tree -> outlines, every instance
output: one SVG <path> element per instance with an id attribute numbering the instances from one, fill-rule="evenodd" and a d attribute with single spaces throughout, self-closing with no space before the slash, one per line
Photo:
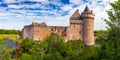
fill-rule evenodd
<path id="1" fill-rule="evenodd" d="M 21 31 L 19 30 L 8 30 L 0 29 L 0 34 L 21 34 Z"/>
<path id="2" fill-rule="evenodd" d="M 108 32 L 106 31 L 108 30 L 95 30 L 94 33 L 95 38 L 96 36 L 95 43 L 97 44 L 101 44 L 102 42 L 106 37 Z"/>
<path id="3" fill-rule="evenodd" d="M 108 19 L 105 19 L 105 20 L 108 25 L 109 35 L 111 36 L 120 37 L 119 33 L 120 35 L 120 0 L 119 0 L 117 1 L 116 1 L 112 3 L 110 3 L 110 4 L 112 8 L 111 9 L 107 11 L 108 17 Z"/>
<path id="4" fill-rule="evenodd" d="M 12 53 L 11 55 L 12 49 L 10 49 L 5 45 L 0 45 L 0 60 L 2 59 L 3 60 L 12 60 L 12 55 L 11 57 Z"/>
<path id="5" fill-rule="evenodd" d="M 108 17 L 108 19 L 105 19 L 105 20 L 108 25 L 108 36 L 106 38 L 108 39 L 105 39 L 101 46 L 100 56 L 101 54 L 100 59 L 115 60 L 120 60 L 120 52 L 119 54 L 120 50 L 120 0 L 116 1 L 111 3 L 110 4 L 112 8 L 111 9 L 107 11 Z"/>
<path id="6" fill-rule="evenodd" d="M 22 44 L 23 52 L 28 53 L 30 53 L 30 49 L 32 48 L 35 43 L 33 42 L 36 42 L 28 38 L 25 39 L 23 39 Z"/>

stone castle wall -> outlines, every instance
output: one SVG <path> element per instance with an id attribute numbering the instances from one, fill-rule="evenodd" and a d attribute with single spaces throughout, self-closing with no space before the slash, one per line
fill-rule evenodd
<path id="1" fill-rule="evenodd" d="M 24 26 L 24 29 L 22 31 L 22 38 L 26 38 L 27 37 L 31 39 L 34 39 L 33 35 L 34 37 L 34 27 L 29 25 L 30 26 Z"/>
<path id="2" fill-rule="evenodd" d="M 34 29 L 34 40 L 42 40 L 49 36 L 51 33 L 50 29 L 45 26 L 40 26 L 42 27 L 38 26 L 35 26 Z"/>
<path id="3" fill-rule="evenodd" d="M 38 40 L 43 40 L 47 37 L 52 33 L 53 33 L 59 36 L 64 37 L 65 40 L 78 40 L 82 39 L 82 25 L 80 24 L 73 24 L 69 26 L 44 26 L 32 24 L 33 25 L 27 26 L 26 25 L 23 29 L 23 38 L 27 37 L 31 39 Z"/>

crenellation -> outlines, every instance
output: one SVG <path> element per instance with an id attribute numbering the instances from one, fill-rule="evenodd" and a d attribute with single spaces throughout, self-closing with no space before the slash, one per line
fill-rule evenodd
<path id="1" fill-rule="evenodd" d="M 82 24 L 84 22 L 81 20 L 71 20 L 70 23 L 73 24 L 73 23 L 76 24 Z"/>

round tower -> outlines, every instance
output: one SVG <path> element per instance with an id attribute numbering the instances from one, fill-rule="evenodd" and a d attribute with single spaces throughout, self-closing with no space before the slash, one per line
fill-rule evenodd
<path id="1" fill-rule="evenodd" d="M 90 46 L 94 45 L 94 16 L 95 16 L 92 12 L 92 10 L 89 10 L 88 6 L 86 6 L 82 14 L 81 15 L 83 22 L 83 28 L 82 32 L 83 30 L 82 39 L 85 46 Z"/>

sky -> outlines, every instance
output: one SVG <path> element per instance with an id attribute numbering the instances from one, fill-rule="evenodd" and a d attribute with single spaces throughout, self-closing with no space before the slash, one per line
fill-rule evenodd
<path id="1" fill-rule="evenodd" d="M 22 29 L 25 25 L 29 25 L 30 24 L 34 21 L 35 22 L 46 22 L 47 25 L 52 26 L 69 26 L 69 20 L 71 15 L 72 17 L 72 15 L 75 11 L 75 10 L 79 9 L 80 14 L 82 13 L 86 5 L 88 5 L 88 7 L 92 10 L 95 15 L 94 26 L 94 30 L 105 30 L 107 25 L 106 24 L 104 21 L 105 18 L 106 20 L 108 16 L 107 15 L 106 10 L 108 10 L 112 7 L 108 4 L 111 2 L 117 1 L 115 0 L 0 0 L 0 29 L 13 29 L 22 30 Z"/>

